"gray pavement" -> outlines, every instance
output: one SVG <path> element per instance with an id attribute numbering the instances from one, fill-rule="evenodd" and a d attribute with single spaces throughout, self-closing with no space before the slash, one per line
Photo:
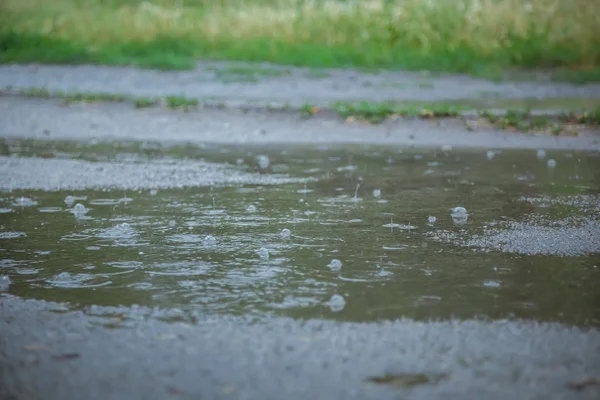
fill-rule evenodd
<path id="1" fill-rule="evenodd" d="M 519 99 L 591 97 L 600 99 L 600 84 L 577 85 L 573 84 L 538 81 L 512 81 L 496 82 L 459 75 L 424 76 L 413 72 L 390 72 L 370 73 L 339 69 L 320 70 L 316 72 L 309 69 L 275 66 L 267 64 L 256 64 L 221 62 L 200 62 L 195 70 L 169 72 L 137 69 L 126 67 L 90 66 L 0 65 L 0 88 L 12 87 L 19 88 L 43 87 L 52 90 L 88 92 L 117 93 L 139 96 L 181 95 L 192 98 L 208 98 L 248 102 L 277 102 L 300 106 L 307 103 L 321 105 L 336 101 L 432 101 L 466 99 L 491 99 L 508 98 Z"/>
<path id="2" fill-rule="evenodd" d="M 34 138 L 53 140 L 156 140 L 167 143 L 233 143 L 258 145 L 273 143 L 298 144 L 369 144 L 435 147 L 445 146 L 487 148 L 529 148 L 600 150 L 600 130 L 592 128 L 581 130 L 578 136 L 557 136 L 529 134 L 498 130 L 483 125 L 471 131 L 466 128 L 463 122 L 456 120 L 433 121 L 404 119 L 390 120 L 378 125 L 356 123 L 350 124 L 330 115 L 317 115 L 307 119 L 293 113 L 276 111 L 205 108 L 195 111 L 175 111 L 157 108 L 145 109 L 135 109 L 133 105 L 124 103 L 80 104 L 65 105 L 59 100 L 24 98 L 16 96 L 0 96 L 0 137 Z"/>
<path id="3" fill-rule="evenodd" d="M 112 321 L 102 317 L 90 317 L 79 311 L 65 311 L 63 307 L 38 301 L 25 301 L 9 296 L 0 297 L 1 367 L 0 398 L 5 399 L 264 399 L 490 399 L 597 399 L 600 394 L 599 384 L 576 389 L 572 385 L 600 376 L 600 332 L 596 330 L 585 331 L 555 324 L 509 322 L 455 321 L 422 323 L 407 320 L 379 323 L 341 323 L 321 320 L 299 321 L 283 318 L 252 322 L 241 318 L 200 316 L 196 324 L 168 323 L 137 316 L 125 329 L 105 329 L 100 324 Z M 390 379 L 391 375 L 396 377 L 397 386 L 369 382 L 370 378 Z"/>

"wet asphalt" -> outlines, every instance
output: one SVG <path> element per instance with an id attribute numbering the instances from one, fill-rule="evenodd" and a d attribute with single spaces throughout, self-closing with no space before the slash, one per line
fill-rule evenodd
<path id="1" fill-rule="evenodd" d="M 107 329 L 101 326 L 107 319 L 87 316 L 81 312 L 66 312 L 56 305 L 6 296 L 0 299 L 0 328 L 2 333 L 2 399 L 389 399 L 598 399 L 600 387 L 591 385 L 577 389 L 578 384 L 600 375 L 600 332 L 596 330 L 585 331 L 556 324 L 521 323 L 517 322 L 449 321 L 424 323 L 405 320 L 381 323 L 342 323 L 320 320 L 302 322 L 284 318 L 277 318 L 256 322 L 230 317 L 202 317 L 194 324 L 168 323 L 142 318 L 133 322 L 129 328 Z M 371 382 L 372 378 L 387 379 L 404 383 L 397 386 Z"/>
<path id="2" fill-rule="evenodd" d="M 132 318 L 126 328 L 106 329 L 111 320 L 43 301 L 21 299 L 7 294 L 0 296 L 0 399 L 487 399 L 599 399 L 600 386 L 592 380 L 600 378 L 600 331 L 555 324 L 508 321 L 464 321 L 418 322 L 407 320 L 377 323 L 342 323 L 330 321 L 301 321 L 278 317 L 259 322 L 235 317 L 199 315 L 196 323 L 169 323 L 146 317 Z M 378 126 L 352 124 L 322 116 L 306 119 L 287 113 L 208 109 L 190 112 L 157 109 L 137 110 L 127 104 L 63 104 L 59 101 L 2 96 L 0 100 L 0 137 L 7 138 L 69 139 L 78 141 L 123 139 L 169 143 L 246 143 L 250 144 L 363 143 L 394 145 L 499 148 L 531 148 L 600 150 L 599 132 L 590 131 L 578 137 L 551 137 L 502 132 L 483 127 L 471 133 L 458 121 L 390 121 Z M 302 103 L 314 100 L 363 98 L 369 85 L 353 85 L 352 91 L 327 87 L 351 72 L 342 72 L 318 86 L 323 89 L 316 92 L 292 79 L 300 70 L 273 79 L 262 87 L 238 83 L 225 90 L 225 83 L 202 82 L 198 71 L 166 73 L 107 67 L 76 67 L 0 66 L 0 86 L 43 87 L 51 89 L 81 89 L 106 92 L 112 89 L 137 95 L 183 94 L 193 96 L 221 95 L 262 100 L 276 92 Z M 92 169 L 77 160 L 11 158 L 0 158 L 0 185 L 3 190 L 21 188 L 54 190 L 109 185 L 118 180 L 128 187 L 156 187 L 156 182 L 211 184 L 217 181 L 233 183 L 255 179 L 262 184 L 280 184 L 285 178 L 246 175 L 196 162 L 131 170 L 118 164 L 104 165 L 102 170 Z M 409 99 L 433 99 L 466 97 L 492 89 L 506 96 L 599 95 L 597 84 L 579 87 L 544 83 L 494 84 L 466 78 L 443 77 L 433 90 L 415 89 Z M 543 240 L 515 241 L 512 249 L 503 238 L 496 238 L 503 251 L 524 254 Z M 574 256 L 583 238 L 575 236 L 568 243 Z M 597 241 L 582 242 L 597 253 Z M 400 74 L 393 79 L 415 79 L 412 74 Z M 398 384 L 371 383 L 369 377 Z M 383 100 L 390 92 L 384 89 L 376 100 Z M 587 228 L 598 229 L 596 221 Z"/>
<path id="3" fill-rule="evenodd" d="M 154 96 L 177 95 L 193 98 L 251 102 L 277 102 L 300 106 L 307 103 L 321 105 L 336 101 L 432 101 L 464 99 L 530 98 L 600 98 L 600 84 L 581 85 L 551 82 L 542 79 L 498 82 L 452 74 L 432 75 L 415 72 L 383 71 L 373 73 L 342 69 L 316 70 L 260 64 L 221 62 L 200 62 L 194 70 L 169 72 L 107 66 L 86 66 L 0 65 L 0 88 L 36 88 L 43 87 L 51 90 L 105 93 L 122 93 L 137 96 Z"/>

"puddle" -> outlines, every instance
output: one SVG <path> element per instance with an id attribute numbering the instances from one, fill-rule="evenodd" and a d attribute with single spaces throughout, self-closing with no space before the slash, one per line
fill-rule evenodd
<path id="1" fill-rule="evenodd" d="M 600 326 L 600 305 L 597 288 L 600 281 L 600 154 L 594 153 L 537 151 L 380 148 L 372 146 L 350 147 L 313 147 L 159 146 L 149 153 L 146 145 L 135 143 L 82 143 L 5 140 L 0 143 L 1 171 L 22 167 L 18 175 L 5 178 L 0 196 L 0 235 L 2 291 L 23 297 L 68 302 L 72 307 L 98 310 L 135 305 L 187 318 L 199 312 L 258 316 L 283 315 L 298 318 L 322 318 L 351 321 L 387 320 L 407 317 L 419 320 L 456 318 L 523 319 Z M 76 175 L 73 166 L 81 166 L 97 180 L 84 187 L 84 175 L 66 190 L 57 190 L 42 179 L 49 165 L 53 162 L 63 180 Z M 390 384 L 411 385 L 418 378 L 390 378 Z M 60 158 L 35 158 L 42 153 L 60 154 Z M 185 185 L 174 184 L 183 169 Z M 553 169 L 547 166 L 547 159 L 557 160 Z"/>

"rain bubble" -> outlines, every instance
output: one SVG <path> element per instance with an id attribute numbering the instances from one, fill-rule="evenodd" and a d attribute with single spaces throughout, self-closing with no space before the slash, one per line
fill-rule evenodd
<path id="1" fill-rule="evenodd" d="M 463 207 L 458 206 L 460 207 L 454 207 L 452 214 L 457 215 L 467 215 L 467 210 Z"/>
<path id="2" fill-rule="evenodd" d="M 207 246 L 212 246 L 216 244 L 216 239 L 215 237 L 211 235 L 207 235 L 203 240 L 203 244 Z"/>
<path id="3" fill-rule="evenodd" d="M 77 217 L 82 217 L 82 216 L 86 215 L 89 210 L 83 205 L 81 203 L 77 203 L 73 208 L 72 213 Z"/>
<path id="4" fill-rule="evenodd" d="M 259 166 L 262 169 L 266 169 L 268 168 L 270 164 L 270 160 L 268 156 L 264 155 L 260 155 L 257 157 Z"/>
<path id="5" fill-rule="evenodd" d="M 333 259 L 328 265 L 329 268 L 334 271 L 340 271 L 342 267 L 342 263 L 341 261 L 337 259 Z"/>
<path id="6" fill-rule="evenodd" d="M 69 207 L 73 206 L 73 205 L 75 202 L 75 198 L 73 196 L 69 195 L 64 199 L 65 204 Z"/>
<path id="7" fill-rule="evenodd" d="M 491 150 L 487 152 L 487 158 L 490 160 L 494 158 L 496 154 L 495 151 Z"/>
<path id="8" fill-rule="evenodd" d="M 291 231 L 289 229 L 285 228 L 280 232 L 280 237 L 283 239 L 289 239 L 291 235 Z"/>
<path id="9" fill-rule="evenodd" d="M 0 275 L 0 291 L 8 290 L 9 286 L 11 283 L 9 276 L 4 275 Z"/>
<path id="10" fill-rule="evenodd" d="M 257 210 L 256 206 L 252 205 L 249 205 L 246 210 L 249 213 L 255 213 Z"/>
<path id="11" fill-rule="evenodd" d="M 257 253 L 261 259 L 268 259 L 269 257 L 269 252 L 267 248 L 263 247 L 261 247 L 258 251 Z"/>
<path id="12" fill-rule="evenodd" d="M 428 219 L 428 223 L 430 224 L 434 224 L 436 222 L 437 218 L 434 216 L 429 216 Z"/>
<path id="13" fill-rule="evenodd" d="M 538 159 L 544 159 L 546 157 L 546 153 L 545 150 L 541 149 L 538 149 L 536 154 Z"/>
<path id="14" fill-rule="evenodd" d="M 332 312 L 338 312 L 342 311 L 345 307 L 346 302 L 343 296 L 335 294 L 331 298 L 327 303 L 329 307 Z"/>
<path id="15" fill-rule="evenodd" d="M 373 196 L 378 198 L 379 197 L 381 196 L 381 191 L 380 189 L 377 189 L 373 190 Z"/>
<path id="16" fill-rule="evenodd" d="M 158 190 L 156 189 L 151 189 L 149 193 L 152 196 L 156 196 L 158 194 Z"/>
<path id="17" fill-rule="evenodd" d="M 463 207 L 455 207 L 452 212 L 451 216 L 455 224 L 459 224 L 459 225 L 468 223 L 467 222 L 468 216 L 467 210 Z"/>
<path id="18" fill-rule="evenodd" d="M 557 162 L 553 159 L 549 159 L 547 162 L 548 169 L 549 168 L 555 168 L 557 164 Z"/>

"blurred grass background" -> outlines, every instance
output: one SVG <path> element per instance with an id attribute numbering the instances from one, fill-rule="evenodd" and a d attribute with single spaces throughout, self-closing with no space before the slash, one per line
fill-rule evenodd
<path id="1" fill-rule="evenodd" d="M 600 0 L 214 0 L 51 0 L 1 0 L 0 5 L 0 62 L 85 63 L 124 64 L 166 69 L 192 69 L 197 59 L 252 61 L 264 61 L 298 66 L 380 68 L 455 72 L 492 77 L 511 70 L 550 70 L 555 78 L 583 82 L 600 80 Z"/>

